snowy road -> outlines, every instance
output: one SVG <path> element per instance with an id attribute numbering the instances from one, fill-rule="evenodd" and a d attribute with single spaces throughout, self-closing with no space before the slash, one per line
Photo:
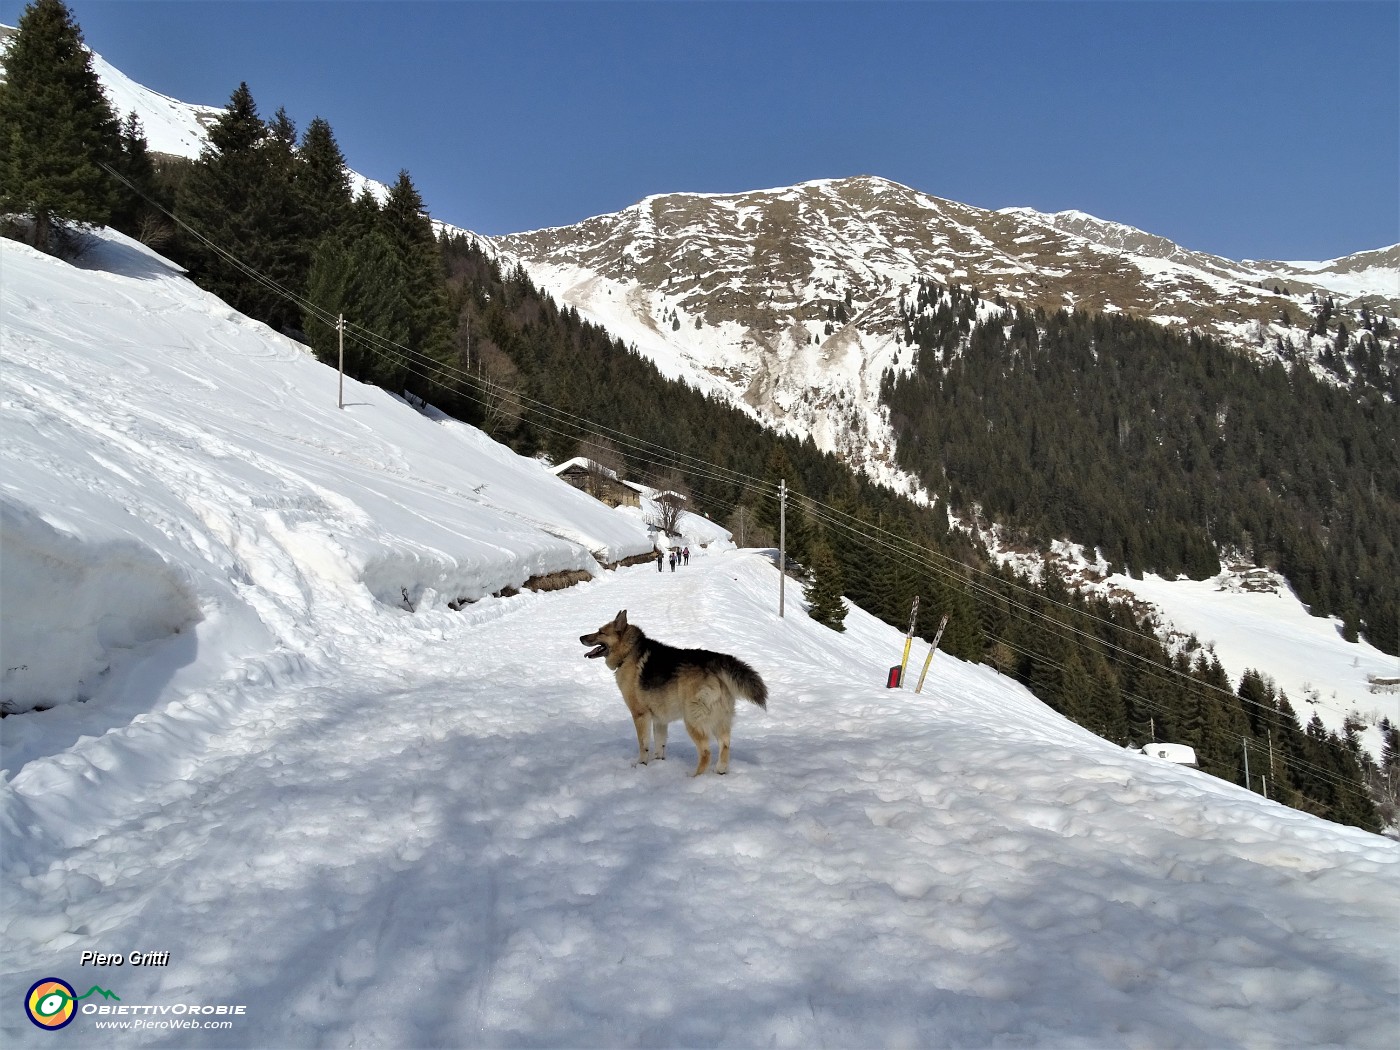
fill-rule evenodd
<path id="1" fill-rule="evenodd" d="M 477 432 L 353 383 L 345 411 L 335 407 L 333 374 L 294 343 L 230 311 L 147 250 L 108 232 L 76 268 L 0 240 L 0 487 L 2 700 L 14 713 L 0 725 L 0 1041 L 9 1046 L 375 1047 L 646 1046 L 1390 1047 L 1400 1028 L 1400 843 L 1312 818 L 1196 772 L 1125 752 L 1070 724 L 993 671 L 939 656 L 923 697 L 882 688 L 903 636 L 853 608 L 842 636 L 811 623 L 792 588 L 785 620 L 774 616 L 777 573 L 760 555 L 717 542 L 676 573 L 598 566 L 653 547 L 639 514 L 609 510 Z M 689 779 L 693 748 L 677 730 L 668 761 L 634 769 L 635 734 L 609 674 L 577 641 L 620 610 L 660 640 L 732 652 L 758 668 L 771 690 L 768 712 L 741 704 L 730 775 Z M 78 1011 L 60 1036 L 25 1016 L 28 989 L 46 977 L 70 982 Z M 569 570 L 597 577 L 568 591 L 491 598 L 535 576 Z M 123 966 L 84 964 L 84 952 L 122 956 Z"/>
<path id="2" fill-rule="evenodd" d="M 192 702 L 208 738 L 162 772 L 88 740 L 83 776 L 55 777 L 34 803 L 50 828 L 65 805 L 64 842 L 33 846 L 38 865 L 6 898 L 27 920 L 5 940 L 3 996 L 11 1002 L 46 973 L 112 988 L 125 1004 L 238 1003 L 248 1007 L 230 1031 L 102 1033 L 101 1045 L 311 1046 L 884 1045 L 1278 1046 L 1303 1044 L 1382 1045 L 1395 1031 L 1396 844 L 1269 805 L 1232 787 L 1115 750 L 1014 693 L 987 671 L 944 660 L 928 698 L 883 690 L 883 668 L 898 657 L 899 635 L 853 612 L 847 636 L 772 614 L 775 575 L 755 555 L 708 556 L 673 574 L 633 568 L 563 593 L 488 601 L 465 612 L 382 617 L 376 630 L 339 638 L 330 664 Z M 584 658 L 576 637 L 622 609 L 662 640 L 723 648 L 751 661 L 769 679 L 770 713 L 742 704 L 731 776 L 690 779 L 692 747 L 679 736 L 670 761 L 636 769 L 630 721 L 605 669 Z M 81 950 L 170 952 L 165 968 L 78 969 Z M 30 1046 L 50 1038 L 7 1010 L 4 1035 Z M 150 716 L 178 752 L 180 710 Z M 58 757 L 34 762 L 13 787 L 24 792 Z M 136 781 L 141 798 L 103 806 L 108 780 L 115 798 Z"/>

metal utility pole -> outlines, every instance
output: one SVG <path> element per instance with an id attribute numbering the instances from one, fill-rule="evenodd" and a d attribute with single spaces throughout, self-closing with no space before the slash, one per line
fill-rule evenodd
<path id="1" fill-rule="evenodd" d="M 786 486 L 785 479 L 781 479 L 779 492 L 780 508 L 779 564 L 780 576 L 779 616 L 783 619 L 785 608 L 785 528 Z"/>
<path id="2" fill-rule="evenodd" d="M 338 334 L 339 354 L 338 373 L 338 409 L 344 409 L 343 393 L 344 325 L 344 316 L 340 313 L 336 326 Z"/>

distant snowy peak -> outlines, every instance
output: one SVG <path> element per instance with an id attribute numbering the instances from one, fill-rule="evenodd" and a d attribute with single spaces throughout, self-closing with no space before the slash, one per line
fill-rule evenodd
<path id="1" fill-rule="evenodd" d="M 153 152 L 194 159 L 198 157 L 205 143 L 208 130 L 223 113 L 221 108 L 180 102 L 139 85 L 94 52 L 93 66 L 119 118 L 123 119 L 133 111 L 141 122 L 149 149 Z"/>
<path id="2" fill-rule="evenodd" d="M 732 321 L 771 336 L 774 323 L 808 320 L 838 286 L 868 306 L 891 288 L 925 277 L 964 284 L 1026 305 L 1130 312 L 1171 326 L 1203 330 L 1239 344 L 1257 339 L 1258 328 L 1276 321 L 1290 300 L 1315 294 L 1341 297 L 1344 306 L 1359 298 L 1390 313 L 1400 309 L 1400 245 L 1323 263 L 1242 263 L 1188 249 L 1161 237 L 1075 211 L 1045 214 L 1021 207 L 992 211 L 941 199 L 877 177 L 863 176 L 734 194 L 681 193 L 652 196 L 615 214 L 592 217 L 579 224 L 507 236 L 499 244 L 534 266 L 566 266 L 671 296 L 707 324 Z M 890 327 L 888 310 L 864 319 Z M 795 311 L 777 305 L 803 296 Z"/>
<path id="3" fill-rule="evenodd" d="M 1400 244 L 1353 254 L 1324 262 L 1236 261 L 1184 248 L 1169 239 L 1075 210 L 1046 214 L 1027 208 L 1007 208 L 999 212 L 1043 224 L 1101 246 L 1128 255 L 1167 260 L 1233 280 L 1254 284 L 1277 282 L 1306 285 L 1342 298 L 1344 306 L 1357 299 L 1365 299 L 1370 305 L 1395 310 L 1400 304 Z"/>
<path id="4" fill-rule="evenodd" d="M 208 130 L 225 112 L 223 108 L 180 101 L 139 84 L 89 48 L 93 61 L 93 68 L 118 118 L 123 120 L 133 112 L 140 121 L 150 152 L 189 159 L 197 159 L 206 144 Z M 347 168 L 353 193 L 357 195 L 366 189 L 381 203 L 387 197 L 388 187 Z M 0 81 L 4 76 L 5 53 L 15 32 L 13 27 L 0 25 Z"/>
<path id="5" fill-rule="evenodd" d="M 1382 306 L 1392 308 L 1400 295 L 1400 244 L 1385 248 L 1362 252 L 1323 262 L 1266 262 L 1248 263 L 1266 274 L 1314 282 L 1347 299 L 1363 301 L 1374 307 Z"/>
<path id="6" fill-rule="evenodd" d="M 974 288 L 989 302 L 996 297 L 1021 306 L 1129 313 L 1174 328 L 1208 332 L 1248 352 L 1270 353 L 1275 337 L 1293 338 L 1310 347 L 1306 328 L 1313 298 L 1337 297 L 1342 308 L 1366 304 L 1392 315 L 1400 309 L 1400 246 L 1324 263 L 1241 263 L 1182 247 L 1162 237 L 1075 211 L 1047 214 L 1020 207 L 990 212 L 869 175 L 738 193 L 677 193 L 651 196 L 625 209 L 576 224 L 497 238 L 497 247 L 524 262 L 536 282 L 654 359 L 669 373 L 686 376 L 704 388 L 717 384 L 774 425 L 806 436 L 884 479 L 904 483 L 889 466 L 892 445 L 878 391 L 884 371 L 908 366 L 911 354 L 901 344 L 900 310 L 921 278 Z"/>

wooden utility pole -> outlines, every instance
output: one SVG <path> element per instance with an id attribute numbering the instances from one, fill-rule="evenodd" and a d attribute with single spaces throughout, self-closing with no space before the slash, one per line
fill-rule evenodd
<path id="1" fill-rule="evenodd" d="M 336 326 L 338 334 L 339 353 L 338 370 L 338 409 L 344 409 L 343 392 L 344 334 L 344 316 L 340 313 Z"/>
<path id="2" fill-rule="evenodd" d="M 785 612 L 785 528 L 786 486 L 785 479 L 781 479 L 780 484 L 779 498 L 780 502 L 780 520 L 779 555 L 780 587 L 779 614 L 780 618 L 784 618 Z"/>

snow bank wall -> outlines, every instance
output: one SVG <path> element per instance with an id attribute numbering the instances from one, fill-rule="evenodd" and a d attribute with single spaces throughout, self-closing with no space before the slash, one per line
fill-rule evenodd
<path id="1" fill-rule="evenodd" d="M 0 605 L 0 655 L 3 659 L 3 676 L 0 680 L 0 710 L 11 714 L 87 698 L 117 658 L 147 643 L 170 635 L 200 620 L 200 609 L 187 579 L 154 552 L 133 541 L 87 542 L 55 528 L 36 514 L 8 500 L 0 499 L 0 578 L 5 600 Z"/>

